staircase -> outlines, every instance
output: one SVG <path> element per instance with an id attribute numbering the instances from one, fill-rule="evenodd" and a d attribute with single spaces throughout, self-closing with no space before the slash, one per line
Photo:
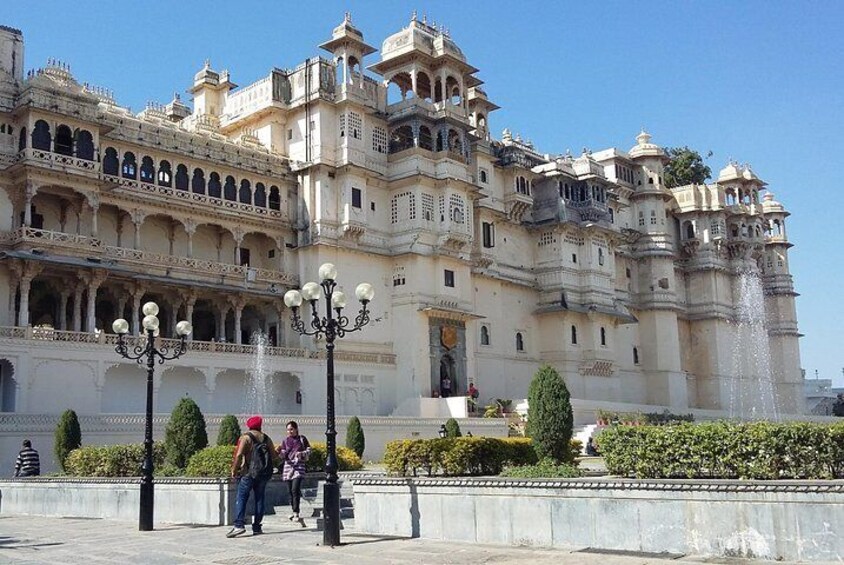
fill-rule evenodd
<path id="1" fill-rule="evenodd" d="M 317 485 L 308 487 L 302 489 L 302 499 L 300 507 L 300 516 L 306 519 L 310 518 L 316 520 L 317 529 L 321 532 L 324 528 L 324 491 L 323 487 L 324 483 L 321 480 Z M 345 481 L 341 477 L 339 481 L 340 489 L 340 529 L 344 529 L 344 522 L 354 521 L 354 495 L 352 485 L 350 481 Z"/>

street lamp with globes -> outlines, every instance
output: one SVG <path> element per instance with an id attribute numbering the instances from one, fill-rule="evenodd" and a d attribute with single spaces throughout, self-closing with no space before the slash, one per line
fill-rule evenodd
<path id="1" fill-rule="evenodd" d="M 117 337 L 116 352 L 126 359 L 135 360 L 141 365 L 146 360 L 147 370 L 146 412 L 144 444 L 145 452 L 140 489 L 139 531 L 153 531 L 154 497 L 153 474 L 154 469 L 152 421 L 153 413 L 153 385 L 155 361 L 162 365 L 166 360 L 173 360 L 184 354 L 187 348 L 186 339 L 192 331 L 191 323 L 184 320 L 177 323 L 176 332 L 180 338 L 179 342 L 172 345 L 162 341 L 156 348 L 156 339 L 160 334 L 158 314 L 160 309 L 155 302 L 147 302 L 142 306 L 143 318 L 142 325 L 146 333 L 146 341 L 138 340 L 136 345 L 130 347 L 124 338 L 129 330 L 129 323 L 121 318 L 114 321 L 112 327 Z"/>
<path id="2" fill-rule="evenodd" d="M 333 264 L 325 263 L 319 269 L 320 283 L 308 282 L 300 290 L 290 290 L 284 296 L 285 305 L 292 309 L 293 317 L 291 326 L 301 335 L 316 336 L 324 335 L 326 340 L 327 360 L 327 389 L 326 428 L 327 452 L 325 469 L 326 479 L 324 486 L 324 533 L 323 544 L 327 546 L 337 546 L 340 542 L 340 488 L 338 482 L 338 463 L 336 453 L 335 406 L 334 383 L 334 341 L 348 333 L 360 330 L 370 321 L 368 305 L 374 296 L 374 289 L 370 283 L 362 283 L 357 286 L 355 293 L 361 307 L 352 324 L 349 318 L 342 313 L 347 303 L 345 294 L 341 291 L 335 291 L 337 271 Z M 299 309 L 304 299 L 311 303 L 311 320 L 309 325 L 300 317 Z M 325 296 L 326 304 L 326 315 L 322 317 L 318 314 L 317 303 L 321 294 Z"/>

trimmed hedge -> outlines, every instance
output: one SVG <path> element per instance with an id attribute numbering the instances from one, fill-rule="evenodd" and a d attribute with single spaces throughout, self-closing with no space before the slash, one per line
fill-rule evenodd
<path id="1" fill-rule="evenodd" d="M 193 454 L 188 462 L 185 472 L 185 476 L 196 477 L 226 477 L 230 476 L 233 459 L 236 447 L 232 445 L 218 445 L 205 448 Z"/>
<path id="2" fill-rule="evenodd" d="M 336 445 L 339 471 L 355 471 L 363 468 L 363 464 L 361 458 L 352 450 L 344 446 Z M 311 443 L 311 453 L 306 463 L 306 471 L 311 472 L 325 471 L 326 449 L 326 443 Z"/>
<path id="3" fill-rule="evenodd" d="M 141 476 L 141 468 L 144 458 L 144 444 L 130 444 L 125 445 L 88 446 L 75 449 L 69 453 L 65 461 L 65 470 L 71 476 L 94 477 L 136 477 Z M 156 441 L 153 445 L 153 457 L 155 469 L 155 474 L 164 467 L 165 451 L 162 443 Z"/>
<path id="4" fill-rule="evenodd" d="M 440 474 L 449 476 L 472 475 L 498 475 L 505 466 L 533 465 L 537 463 L 537 456 L 530 438 L 509 438 L 461 437 L 412 440 L 396 440 L 388 442 L 385 451 L 384 462 L 389 474 L 404 476 L 416 476 L 421 472 L 429 476 Z M 579 451 L 581 441 L 572 441 L 570 451 Z"/>
<path id="5" fill-rule="evenodd" d="M 607 468 L 611 474 L 641 478 L 711 478 L 768 479 L 831 479 L 844 477 L 844 423 L 820 424 L 799 422 L 783 423 L 758 422 L 746 423 L 713 422 L 694 425 L 686 423 L 669 426 L 615 426 L 604 430 L 599 437 L 599 446 Z"/>

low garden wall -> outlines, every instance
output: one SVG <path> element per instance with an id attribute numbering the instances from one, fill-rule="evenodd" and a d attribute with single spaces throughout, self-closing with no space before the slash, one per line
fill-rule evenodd
<path id="1" fill-rule="evenodd" d="M 844 481 L 792 481 L 760 482 L 725 480 L 661 480 L 609 479 L 523 480 L 484 478 L 362 478 L 354 480 L 356 528 L 365 533 L 470 542 L 573 548 L 586 548 L 725 557 L 747 557 L 768 559 L 837 561 L 844 558 Z"/>
<path id="2" fill-rule="evenodd" d="M 140 478 L 58 478 L 28 478 L 0 480 L 0 516 L 35 515 L 53 517 L 75 517 L 138 521 Z M 232 480 L 214 478 L 156 478 L 155 483 L 154 523 L 225 525 L 233 523 L 235 507 L 236 485 Z M 267 514 L 273 514 L 273 507 L 289 504 L 287 486 L 277 478 L 269 482 L 266 493 Z M 321 474 L 309 475 L 305 482 L 315 484 Z M 247 512 L 251 517 L 254 501 L 251 497 Z"/>

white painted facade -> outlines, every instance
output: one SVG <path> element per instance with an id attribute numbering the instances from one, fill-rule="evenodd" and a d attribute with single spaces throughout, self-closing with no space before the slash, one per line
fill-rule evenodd
<path id="1" fill-rule="evenodd" d="M 431 397 L 447 373 L 459 395 L 474 381 L 484 403 L 493 398 L 524 398 L 532 375 L 543 362 L 557 366 L 577 400 L 726 411 L 734 375 L 731 349 L 737 273 L 749 269 L 762 273 L 777 391 L 783 413 L 803 412 L 803 389 L 784 211 L 749 167 L 729 163 L 714 184 L 667 189 L 662 178 L 667 155 L 644 131 L 629 151 L 611 149 L 574 156 L 546 156 L 505 129 L 500 140 L 489 134 L 490 113 L 495 110 L 465 56 L 448 35 L 416 19 L 383 42 L 378 61 L 363 70 L 375 51 L 346 17 L 322 46 L 331 58 L 311 58 L 290 71 L 277 69 L 252 85 L 237 87 L 227 71 L 214 71 L 209 62 L 194 76 L 192 110 L 178 98 L 133 115 L 105 90 L 80 84 L 65 64 L 54 61 L 24 77 L 22 33 L 0 28 L 0 395 L 3 412 L 54 413 L 70 407 L 87 414 L 141 412 L 143 393 L 142 371 L 113 352 L 112 319 L 126 317 L 137 335 L 140 304 L 153 299 L 160 305 L 163 337 L 173 337 L 176 320 L 190 318 L 195 329 L 189 354 L 156 372 L 156 411 L 165 412 L 187 394 L 210 413 L 241 412 L 253 330 L 270 334 L 272 413 L 320 414 L 325 402 L 323 344 L 294 334 L 282 294 L 313 278 L 324 261 L 338 266 L 340 288 L 350 295 L 361 280 L 375 285 L 372 325 L 338 342 L 338 414 L 387 415 Z"/>

